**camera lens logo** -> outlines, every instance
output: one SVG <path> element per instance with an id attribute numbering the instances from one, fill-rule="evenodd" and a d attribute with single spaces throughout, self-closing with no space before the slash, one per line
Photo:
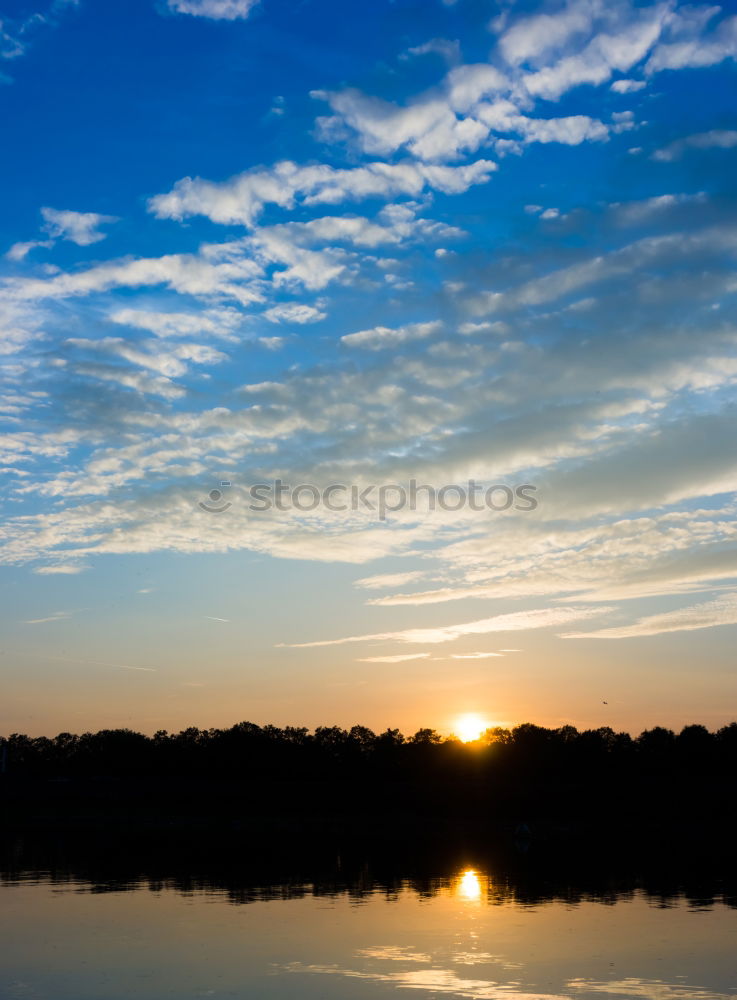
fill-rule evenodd
<path id="1" fill-rule="evenodd" d="M 223 497 L 222 490 L 217 488 L 210 491 L 208 495 L 210 503 L 200 501 L 198 505 L 201 509 L 210 513 L 221 513 L 233 506 L 229 501 L 221 502 Z M 220 485 L 224 488 L 232 484 L 228 481 L 222 481 Z"/>

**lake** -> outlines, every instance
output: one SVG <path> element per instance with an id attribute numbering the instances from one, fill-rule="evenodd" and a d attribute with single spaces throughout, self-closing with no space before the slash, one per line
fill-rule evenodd
<path id="1" fill-rule="evenodd" d="M 655 1000 L 716 1000 L 737 996 L 737 908 L 718 882 L 689 891 L 677 886 L 644 887 L 640 878 L 592 889 L 537 870 L 522 877 L 469 859 L 446 870 L 373 875 L 369 866 L 353 865 L 349 874 L 336 856 L 330 876 L 313 881 L 297 878 L 260 883 L 252 865 L 247 880 L 162 878 L 139 873 L 111 877 L 54 870 L 6 869 L 0 889 L 0 996 L 5 1000 L 152 1000 L 214 997 L 379 1000 L 402 996 L 534 1000 L 639 997 Z"/>

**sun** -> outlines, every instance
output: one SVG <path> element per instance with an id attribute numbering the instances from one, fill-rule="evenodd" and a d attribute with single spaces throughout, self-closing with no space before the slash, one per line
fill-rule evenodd
<path id="1" fill-rule="evenodd" d="M 471 742 L 477 740 L 488 726 L 479 714 L 470 713 L 459 717 L 455 725 L 459 738 L 463 742 Z"/>

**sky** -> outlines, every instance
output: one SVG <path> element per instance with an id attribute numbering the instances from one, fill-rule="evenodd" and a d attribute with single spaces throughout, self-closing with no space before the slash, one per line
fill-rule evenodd
<path id="1" fill-rule="evenodd" d="M 714 729 L 736 718 L 737 520 L 735 261 L 737 254 L 737 8 L 722 5 L 585 0 L 549 4 L 482 0 L 385 0 L 348 6 L 324 0 L 36 0 L 0 3 L 0 369 L 3 430 L 0 547 L 0 732 L 43 734 L 120 726 L 146 731 L 256 723 L 452 729 L 459 715 L 473 711 L 491 725 L 539 724 L 626 729 L 701 722 Z"/>

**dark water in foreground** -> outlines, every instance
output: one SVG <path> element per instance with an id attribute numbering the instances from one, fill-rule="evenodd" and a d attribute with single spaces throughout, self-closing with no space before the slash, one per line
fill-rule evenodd
<path id="1" fill-rule="evenodd" d="M 654 1000 L 716 1000 L 737 996 L 737 906 L 719 878 L 687 888 L 659 879 L 655 886 L 636 876 L 594 885 L 551 873 L 549 863 L 513 870 L 473 857 L 433 864 L 426 859 L 405 876 L 399 860 L 388 872 L 374 873 L 369 865 L 353 864 L 348 873 L 339 855 L 313 881 L 303 875 L 259 880 L 259 860 L 253 849 L 242 848 L 249 876 L 231 879 L 222 866 L 217 878 L 191 878 L 121 870 L 119 857 L 111 856 L 94 871 L 5 863 L 0 890 L 0 998 L 11 1000 L 150 1000 L 212 997 L 377 1000 L 401 996 L 477 998 L 488 1000 L 554 1000 L 558 998 L 646 998 Z"/>

